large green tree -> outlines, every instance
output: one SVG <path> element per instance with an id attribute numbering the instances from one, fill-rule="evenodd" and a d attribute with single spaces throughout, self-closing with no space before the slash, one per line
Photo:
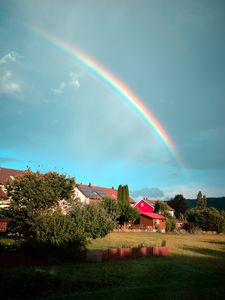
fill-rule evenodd
<path id="1" fill-rule="evenodd" d="M 155 203 L 154 208 L 154 213 L 158 213 L 160 212 L 162 213 L 168 211 L 168 207 L 166 202 L 157 200 Z"/>
<path id="2" fill-rule="evenodd" d="M 123 185 L 125 186 L 120 185 L 118 188 L 118 192 L 117 197 L 119 212 L 118 223 L 121 225 L 125 225 L 130 222 L 134 222 L 139 216 L 140 215 L 138 210 L 130 205 L 129 194 L 129 190 L 128 185 Z"/>
<path id="3" fill-rule="evenodd" d="M 194 208 L 187 211 L 187 220 L 192 223 L 194 224 L 194 226 L 206 231 L 215 231 L 219 233 L 224 231 L 225 229 L 225 218 L 223 214 L 214 208 L 204 208 L 202 209 Z"/>
<path id="4" fill-rule="evenodd" d="M 174 209 L 175 211 L 174 213 L 177 219 L 181 218 L 189 208 L 186 202 L 186 200 L 183 196 L 182 194 L 179 194 L 174 197 L 174 198 L 169 201 L 168 200 L 168 205 Z"/>
<path id="5" fill-rule="evenodd" d="M 34 236 L 35 234 L 36 219 L 48 210 L 56 209 L 59 205 L 59 202 L 63 200 L 70 202 L 73 196 L 73 190 L 75 182 L 74 178 L 69 178 L 64 175 L 53 172 L 49 172 L 45 174 L 35 173 L 28 170 L 23 176 L 16 178 L 13 182 L 6 184 L 8 195 L 11 199 L 11 204 L 6 214 L 12 219 L 10 226 L 11 231 L 28 236 Z"/>
<path id="6" fill-rule="evenodd" d="M 204 196 L 200 190 L 197 195 L 196 206 L 197 209 L 203 209 L 207 207 L 207 200 L 205 194 Z"/>

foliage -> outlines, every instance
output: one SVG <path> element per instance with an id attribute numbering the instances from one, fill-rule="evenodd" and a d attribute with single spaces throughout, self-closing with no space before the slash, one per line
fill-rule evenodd
<path id="1" fill-rule="evenodd" d="M 123 201 L 123 186 L 121 185 L 118 186 L 117 195 L 117 199 L 118 203 L 122 203 Z"/>
<path id="2" fill-rule="evenodd" d="M 169 212 L 165 211 L 163 214 L 166 218 L 166 231 L 174 231 L 176 227 L 176 221 L 175 217 L 172 216 Z"/>
<path id="3" fill-rule="evenodd" d="M 169 201 L 168 200 L 168 205 L 174 209 L 175 210 L 174 215 L 175 213 L 176 218 L 181 219 L 183 214 L 184 214 L 189 207 L 187 204 L 186 199 L 182 196 L 184 195 L 179 194 L 174 197 L 174 198 Z"/>
<path id="4" fill-rule="evenodd" d="M 111 217 L 108 213 L 101 205 L 102 204 L 88 204 L 90 205 L 85 205 L 83 209 L 84 221 L 84 226 L 85 232 L 88 236 L 89 238 L 93 238 L 93 239 L 101 237 L 101 238 L 108 234 L 109 232 L 113 231 L 114 227 L 115 229 L 117 224 Z"/>
<path id="5" fill-rule="evenodd" d="M 35 231 L 36 241 L 40 243 L 44 246 L 50 250 L 54 252 L 61 257 L 68 258 L 76 257 L 81 251 L 85 249 L 86 245 L 86 240 L 87 234 L 85 230 L 84 226 L 77 224 L 76 220 L 70 215 L 63 215 L 59 209 L 54 211 L 48 211 L 41 215 L 42 216 L 37 217 Z"/>
<path id="6" fill-rule="evenodd" d="M 203 209 L 207 207 L 207 200 L 205 195 L 202 195 L 201 191 L 199 191 L 197 195 L 196 206 L 197 209 Z"/>
<path id="7" fill-rule="evenodd" d="M 123 185 L 119 185 L 118 190 L 117 199 L 119 211 L 119 215 L 118 219 L 117 219 L 120 225 L 124 225 L 130 222 L 134 222 L 139 216 L 140 214 L 138 210 L 130 205 L 128 185 L 122 186 Z"/>
<path id="8" fill-rule="evenodd" d="M 118 219 L 119 224 L 122 225 L 126 224 L 130 222 L 132 223 L 137 219 L 139 218 L 140 214 L 139 210 L 135 207 L 129 206 L 131 205 L 127 205 L 125 206 L 121 206 L 120 209 L 120 215 Z"/>
<path id="9" fill-rule="evenodd" d="M 160 212 L 162 213 L 167 211 L 168 210 L 168 206 L 167 205 L 164 201 L 159 201 L 159 200 L 155 202 L 154 211 L 154 213 L 158 213 Z"/>
<path id="10" fill-rule="evenodd" d="M 222 213 L 221 213 L 217 210 L 214 208 L 208 208 L 200 209 L 196 208 L 194 209 L 190 209 L 187 213 L 187 217 L 188 221 L 193 223 L 196 226 L 205 231 L 215 231 L 219 233 L 224 231 L 225 229 L 225 219 Z"/>
<path id="11" fill-rule="evenodd" d="M 129 192 L 128 185 L 122 186 L 123 185 L 119 185 L 118 189 L 117 200 L 120 207 L 126 206 L 130 205 L 129 196 Z"/>
<path id="12" fill-rule="evenodd" d="M 6 213 L 12 220 L 8 229 L 13 233 L 17 233 L 26 236 L 35 236 L 35 232 L 36 221 L 38 217 L 45 213 L 45 211 L 55 209 L 58 205 L 59 201 L 66 200 L 70 201 L 73 193 L 74 178 L 68 178 L 64 175 L 59 174 L 55 172 L 49 172 L 45 174 L 35 173 L 28 171 L 23 176 L 16 178 L 13 182 L 6 185 L 8 196 L 11 197 L 11 204 Z"/>
<path id="13" fill-rule="evenodd" d="M 104 197 L 102 201 L 100 202 L 101 206 L 105 209 L 107 213 L 111 216 L 112 220 L 116 221 L 120 214 L 119 209 L 118 202 L 114 199 L 110 197 Z"/>
<path id="14" fill-rule="evenodd" d="M 59 202 L 57 201 L 70 199 L 72 197 L 74 184 L 75 182 L 73 178 L 68 178 L 64 175 L 53 172 L 49 172 L 45 174 L 35 173 L 28 171 L 23 175 L 25 176 L 17 177 L 12 183 L 8 183 L 6 186 L 8 195 L 12 200 L 16 204 L 21 207 L 24 206 L 28 206 L 33 209 L 40 208 L 49 208 L 53 206 Z"/>
<path id="15" fill-rule="evenodd" d="M 218 198 L 211 197 L 207 197 L 207 206 L 209 207 L 213 207 L 220 211 L 225 210 L 225 197 L 216 197 Z M 191 208 L 195 208 L 196 206 L 196 199 L 186 199 L 186 201 L 189 207 Z"/>

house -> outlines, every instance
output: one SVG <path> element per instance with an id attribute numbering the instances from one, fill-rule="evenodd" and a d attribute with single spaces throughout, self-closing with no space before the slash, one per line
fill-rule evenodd
<path id="1" fill-rule="evenodd" d="M 145 228 L 150 231 L 154 231 L 152 232 L 158 231 L 165 232 L 166 228 L 166 218 L 162 215 L 150 212 L 141 212 L 140 214 L 140 218 L 134 222 L 134 227 L 139 228 Z"/>
<path id="2" fill-rule="evenodd" d="M 14 169 L 4 168 L 0 167 L 0 208 L 4 208 L 9 206 L 10 202 L 9 198 L 8 200 L 7 192 L 5 188 L 5 184 L 9 182 L 12 182 L 16 177 L 21 176 L 27 171 L 16 170 Z"/>
<path id="3" fill-rule="evenodd" d="M 110 188 L 89 185 L 80 184 L 76 184 L 75 188 L 74 189 L 74 198 L 79 198 L 82 203 L 88 204 L 97 202 L 105 197 L 110 197 L 116 200 L 117 200 L 117 189 L 113 188 L 114 187 Z M 3 208 L 9 206 L 10 202 L 10 200 L 7 196 L 5 185 L 8 182 L 12 182 L 14 181 L 16 177 L 24 175 L 27 171 L 23 171 L 19 170 L 4 168 L 0 168 L 0 208 Z M 135 202 L 130 196 L 130 204 L 134 206 Z M 63 208 L 64 203 L 62 200 L 60 204 Z"/>
<path id="4" fill-rule="evenodd" d="M 141 213 L 152 213 L 154 212 L 154 208 L 156 201 L 161 201 L 159 200 L 152 200 L 145 198 L 141 200 L 136 203 L 135 206 Z M 167 204 L 167 205 L 168 210 L 167 210 L 173 217 L 174 215 L 174 210 Z"/>
<path id="5" fill-rule="evenodd" d="M 113 188 L 115 187 L 109 188 L 96 186 L 90 185 L 92 184 L 87 185 L 81 184 L 76 184 L 75 191 L 74 189 L 75 197 L 79 198 L 81 202 L 85 204 L 96 203 L 101 200 L 105 197 L 109 197 L 113 199 L 117 200 L 117 189 Z M 130 204 L 133 205 L 135 204 L 134 200 L 130 197 L 129 196 Z"/>

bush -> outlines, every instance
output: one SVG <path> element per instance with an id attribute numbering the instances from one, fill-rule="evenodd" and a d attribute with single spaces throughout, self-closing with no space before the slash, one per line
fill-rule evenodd
<path id="1" fill-rule="evenodd" d="M 44 214 L 38 218 L 37 223 L 35 230 L 36 237 L 36 241 L 30 244 L 30 246 L 34 246 L 38 251 L 47 251 L 64 259 L 72 259 L 78 257 L 81 252 L 86 249 L 87 239 L 86 241 L 87 235 L 85 229 L 82 225 L 79 226 L 75 221 L 70 215 L 64 215 L 59 211 L 55 211 Z"/>
<path id="2" fill-rule="evenodd" d="M 221 213 L 217 210 L 214 208 L 205 208 L 203 209 L 192 209 L 187 212 L 187 218 L 189 222 L 191 222 L 197 227 L 205 231 L 215 231 L 219 233 L 223 232 L 225 229 L 225 219 L 222 213 Z"/>
<path id="3" fill-rule="evenodd" d="M 102 237 L 101 238 L 105 236 L 115 228 L 116 228 L 117 224 L 111 217 L 107 212 L 101 205 L 102 204 L 90 204 L 83 207 L 84 215 L 84 225 L 85 231 L 88 236 L 89 237 L 94 239 Z"/>

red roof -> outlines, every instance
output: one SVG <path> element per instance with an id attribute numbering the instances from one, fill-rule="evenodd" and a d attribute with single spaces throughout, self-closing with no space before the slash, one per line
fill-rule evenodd
<path id="1" fill-rule="evenodd" d="M 117 199 L 117 189 L 111 188 L 102 187 L 90 185 L 78 184 L 77 185 L 78 189 L 79 187 L 88 188 L 95 190 L 96 188 L 96 190 L 100 190 L 106 193 L 107 195 L 108 196 L 112 198 Z M 133 199 L 130 197 L 129 197 L 131 205 L 135 203 Z M 100 197 L 101 199 L 101 196 Z"/>
<path id="2" fill-rule="evenodd" d="M 155 213 L 143 213 L 143 212 L 140 214 L 148 217 L 152 219 L 164 219 L 166 218 L 162 215 Z"/>
<path id="3" fill-rule="evenodd" d="M 26 171 L 17 170 L 13 169 L 4 168 L 0 167 L 0 184 L 4 184 L 8 181 L 12 182 L 15 178 L 15 177 L 22 176 Z"/>

